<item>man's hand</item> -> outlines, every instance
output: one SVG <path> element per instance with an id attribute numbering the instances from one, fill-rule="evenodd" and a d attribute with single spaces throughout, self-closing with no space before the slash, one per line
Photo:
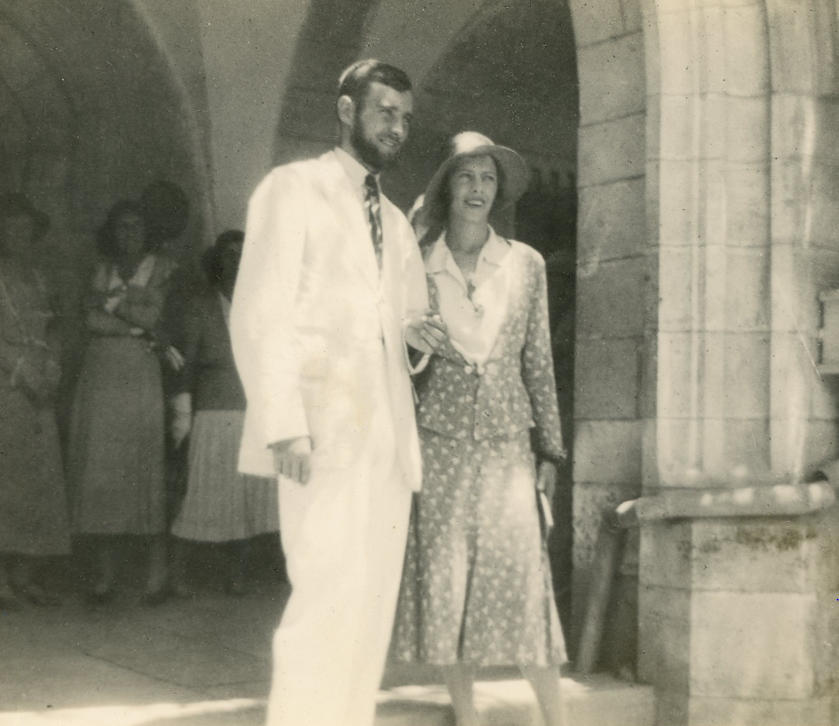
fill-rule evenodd
<path id="1" fill-rule="evenodd" d="M 310 474 L 310 457 L 312 448 L 309 436 L 305 436 L 274 443 L 270 445 L 273 453 L 275 473 L 302 484 L 307 484 Z"/>
<path id="2" fill-rule="evenodd" d="M 440 347 L 447 337 L 446 325 L 438 313 L 427 313 L 408 323 L 405 330 L 405 337 L 408 344 L 415 349 L 428 354 L 433 353 Z"/>
<path id="3" fill-rule="evenodd" d="M 556 492 L 558 476 L 557 466 L 552 462 L 545 460 L 540 463 L 538 469 L 536 486 L 537 490 L 542 491 L 546 494 L 548 501 L 552 504 Z"/>

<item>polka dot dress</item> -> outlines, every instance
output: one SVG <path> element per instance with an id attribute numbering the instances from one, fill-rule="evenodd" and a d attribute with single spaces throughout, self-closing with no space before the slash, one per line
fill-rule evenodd
<path id="1" fill-rule="evenodd" d="M 535 462 L 530 429 L 514 424 L 521 419 L 500 409 L 508 398 L 501 391 L 480 389 L 496 387 L 491 376 L 459 376 L 453 390 L 452 373 L 468 367 L 448 345 L 429 367 L 428 379 L 420 388 L 420 411 L 435 409 L 426 426 L 419 414 L 424 477 L 422 491 L 415 497 L 392 647 L 392 658 L 401 661 L 418 661 L 438 665 L 466 662 L 482 665 L 558 665 L 566 660 L 565 645 L 554 601 L 548 557 L 539 522 L 535 484 Z M 528 407 L 525 422 L 536 421 L 535 441 L 554 455 L 563 454 L 547 330 L 547 316 L 538 312 L 546 301 L 543 263 L 529 247 L 513 242 L 514 263 L 521 272 L 519 284 L 512 286 L 509 315 L 499 334 L 493 357 L 500 370 L 497 386 L 505 385 L 505 357 L 526 369 L 529 356 L 545 373 L 534 386 L 533 367 L 518 372 L 532 401 L 535 393 L 542 399 Z M 476 405 L 490 416 L 470 415 L 468 408 Z M 435 398 L 442 391 L 449 404 Z M 437 294 L 432 283 L 432 305 Z M 498 402 L 487 408 L 486 400 Z"/>

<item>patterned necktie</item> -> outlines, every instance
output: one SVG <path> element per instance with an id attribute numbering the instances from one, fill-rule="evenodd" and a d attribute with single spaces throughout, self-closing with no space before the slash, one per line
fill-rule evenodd
<path id="1" fill-rule="evenodd" d="M 374 174 L 368 174 L 365 178 L 364 201 L 364 206 L 370 227 L 372 241 L 379 269 L 381 269 L 382 263 L 382 248 L 383 242 L 382 227 L 380 211 L 380 199 L 378 186 Z"/>

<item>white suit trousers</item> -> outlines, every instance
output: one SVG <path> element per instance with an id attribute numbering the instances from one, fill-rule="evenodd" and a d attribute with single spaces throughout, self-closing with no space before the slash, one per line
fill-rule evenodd
<path id="1" fill-rule="evenodd" d="M 305 486 L 280 478 L 281 530 L 292 592 L 273 640 L 274 671 L 267 718 L 268 726 L 372 726 L 377 692 L 381 681 L 392 628 L 403 563 L 412 491 L 401 480 L 390 421 L 382 420 L 370 430 L 370 445 L 362 455 L 363 461 L 349 470 L 331 469 L 313 453 L 311 479 Z"/>

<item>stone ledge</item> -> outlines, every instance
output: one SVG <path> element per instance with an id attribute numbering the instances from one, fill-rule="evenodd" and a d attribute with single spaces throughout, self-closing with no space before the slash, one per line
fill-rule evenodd
<path id="1" fill-rule="evenodd" d="M 827 509 L 835 503 L 836 495 L 831 485 L 823 481 L 807 484 L 782 484 L 721 489 L 686 489 L 675 491 L 663 491 L 658 494 L 622 503 L 614 512 L 615 524 L 622 527 L 636 526 L 649 522 L 671 519 L 792 516 L 799 516 Z"/>

